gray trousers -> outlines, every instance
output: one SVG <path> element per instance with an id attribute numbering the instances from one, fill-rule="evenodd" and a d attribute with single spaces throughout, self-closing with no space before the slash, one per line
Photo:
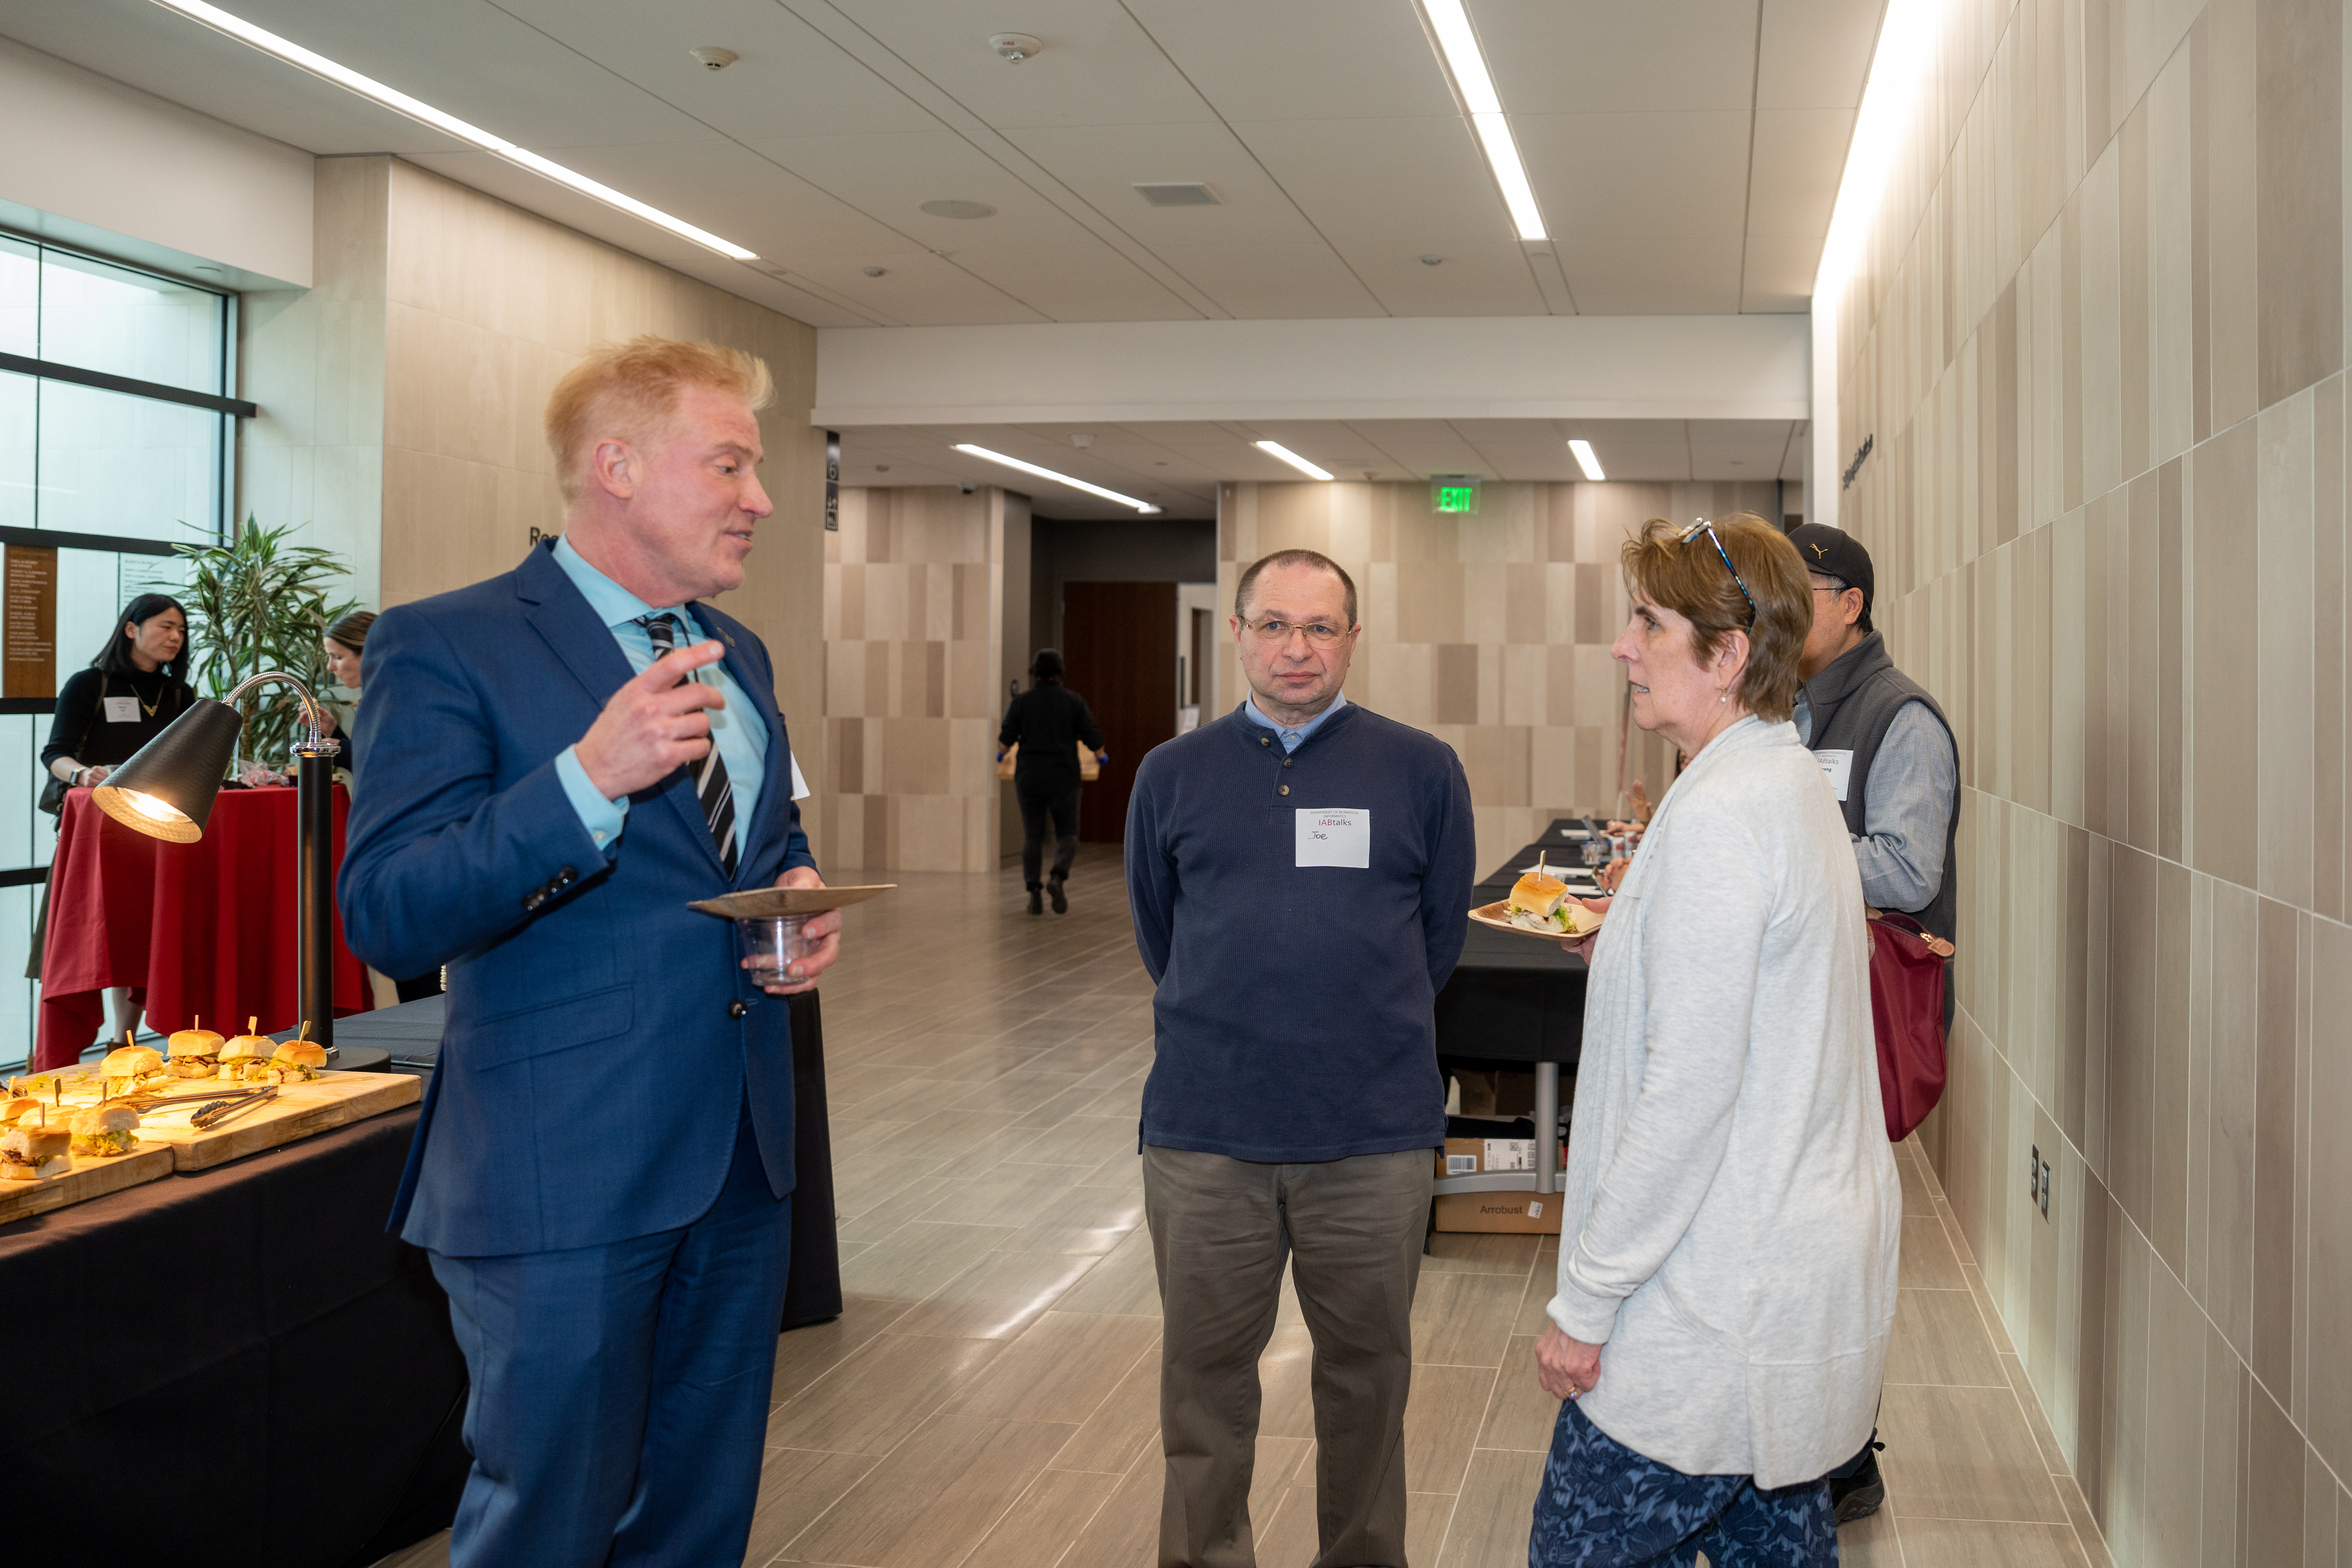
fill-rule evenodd
<path id="1" fill-rule="evenodd" d="M 1255 1568 L 1248 1501 L 1262 1401 L 1256 1364 L 1276 1324 L 1284 1265 L 1289 1259 L 1313 1346 L 1311 1383 L 1317 1437 L 1318 1568 L 1403 1568 L 1407 1493 L 1402 1427 L 1411 1383 L 1412 1305 L 1431 1198 L 1434 1158 L 1428 1149 L 1298 1164 L 1259 1163 L 1217 1155 L 1147 1145 L 1142 1151 L 1145 1198 L 1164 1316 L 1160 1409 L 1165 1474 L 1159 1560 L 1161 1568 Z"/>

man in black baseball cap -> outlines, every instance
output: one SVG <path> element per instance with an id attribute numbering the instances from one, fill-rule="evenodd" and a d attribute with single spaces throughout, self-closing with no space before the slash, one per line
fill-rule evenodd
<path id="1" fill-rule="evenodd" d="M 1959 801 L 1956 742 L 1935 699 L 1895 668 L 1871 620 L 1875 575 L 1868 551 L 1849 534 L 1826 526 L 1806 523 L 1790 531 L 1813 586 L 1813 625 L 1800 658 L 1801 688 L 1794 716 L 1800 737 L 1814 750 L 1846 819 L 1865 901 L 1871 908 L 1910 913 L 1929 934 L 1948 942 L 1956 940 L 1956 831 Z M 1874 1513 L 1885 1500 L 1874 1433 L 1861 1453 L 1829 1478 L 1836 1518 L 1842 1523 Z M 1952 997 L 1947 979 L 1945 1025 L 1950 1022 Z"/>

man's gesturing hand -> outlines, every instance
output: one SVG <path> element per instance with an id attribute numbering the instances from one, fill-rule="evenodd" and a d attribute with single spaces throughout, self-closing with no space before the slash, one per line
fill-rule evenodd
<path id="1" fill-rule="evenodd" d="M 713 688 L 687 679 L 694 671 L 722 659 L 726 648 L 715 639 L 666 654 L 618 689 L 574 750 L 590 784 L 606 799 L 615 799 L 656 784 L 677 768 L 706 756 L 711 745 L 709 718 L 704 710 L 724 708 L 724 697 Z"/>

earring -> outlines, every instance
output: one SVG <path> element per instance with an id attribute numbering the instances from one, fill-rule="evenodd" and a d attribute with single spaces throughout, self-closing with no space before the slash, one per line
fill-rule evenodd
<path id="1" fill-rule="evenodd" d="M 1727 690 L 1719 690 L 1718 698 L 1719 703 L 1724 703 L 1727 704 Z"/>

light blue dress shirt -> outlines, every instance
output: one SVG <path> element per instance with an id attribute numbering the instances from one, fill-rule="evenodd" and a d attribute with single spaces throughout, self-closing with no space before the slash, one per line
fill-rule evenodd
<path id="1" fill-rule="evenodd" d="M 1324 710 L 1297 728 L 1285 728 L 1265 715 L 1255 703 L 1254 693 L 1245 698 L 1244 711 L 1246 717 L 1260 725 L 1275 731 L 1286 752 L 1292 752 L 1321 724 L 1346 706 L 1346 700 L 1343 692 L 1335 694 L 1333 700 Z"/>
<path id="2" fill-rule="evenodd" d="M 678 626 L 679 646 L 691 647 L 710 640 L 695 616 L 682 605 L 652 606 L 593 566 L 563 537 L 554 546 L 553 557 L 610 631 L 635 673 L 644 673 L 656 658 L 649 633 L 636 621 L 662 612 L 673 615 Z M 731 784 L 735 807 L 734 829 L 739 857 L 746 850 L 744 837 L 767 773 L 768 729 L 722 662 L 705 667 L 698 676 L 726 698 L 725 709 L 709 710 L 712 731 Z M 590 782 L 572 746 L 557 757 L 555 766 L 569 799 L 584 827 L 608 858 L 616 852 L 630 801 L 604 797 Z M 795 799 L 803 794 L 796 765 L 792 766 Z"/>

